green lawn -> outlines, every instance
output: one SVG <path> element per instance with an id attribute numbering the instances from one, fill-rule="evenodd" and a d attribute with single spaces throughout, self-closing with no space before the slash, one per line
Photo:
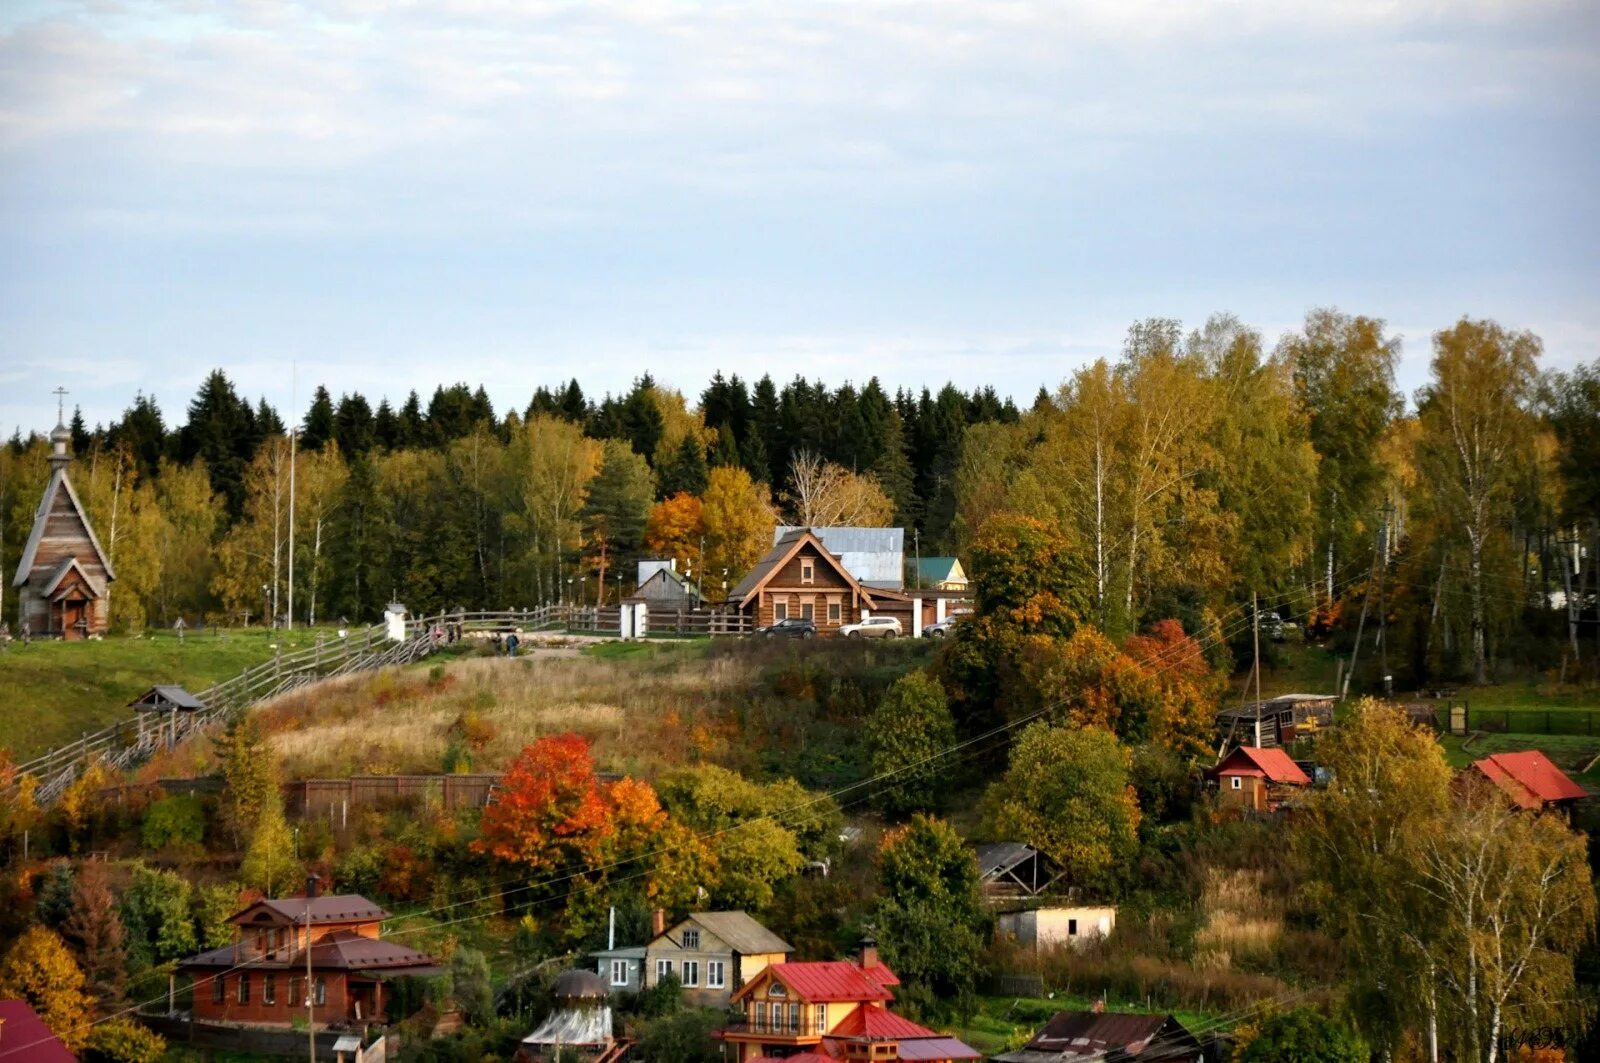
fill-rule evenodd
<path id="1" fill-rule="evenodd" d="M 1090 1010 L 1094 1002 L 1091 998 L 1058 993 L 1049 999 L 1020 997 L 980 996 L 978 1013 L 952 1031 L 963 1041 L 988 1056 L 1021 1044 L 1057 1012 L 1067 1010 Z M 1172 1012 L 1187 1029 L 1212 1029 L 1216 1017 L 1196 1012 Z M 1169 1012 L 1147 1008 L 1143 1002 L 1126 1002 L 1107 1000 L 1107 1011 L 1148 1014 Z"/>
<path id="2" fill-rule="evenodd" d="M 23 761 L 128 716 L 126 704 L 154 683 L 175 683 L 196 692 L 273 656 L 275 643 L 287 651 L 312 644 L 318 635 L 333 638 L 332 629 L 284 631 L 217 629 L 201 633 L 191 633 L 181 641 L 168 631 L 142 637 L 116 636 L 94 642 L 35 641 L 26 646 L 14 640 L 0 656 L 0 745 L 9 749 Z"/>

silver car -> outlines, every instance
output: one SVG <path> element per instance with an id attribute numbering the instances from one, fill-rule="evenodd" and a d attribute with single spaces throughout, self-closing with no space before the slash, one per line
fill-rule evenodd
<path id="1" fill-rule="evenodd" d="M 901 624 L 897 618 L 881 616 L 867 618 L 857 623 L 844 626 L 838 630 L 841 635 L 848 638 L 884 638 L 893 639 L 902 636 Z"/>

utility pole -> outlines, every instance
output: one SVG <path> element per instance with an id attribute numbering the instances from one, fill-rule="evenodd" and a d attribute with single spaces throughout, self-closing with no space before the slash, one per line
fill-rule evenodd
<path id="1" fill-rule="evenodd" d="M 1377 567 L 1381 559 L 1384 525 L 1380 522 L 1379 538 L 1375 545 L 1373 564 L 1365 594 L 1349 666 L 1344 675 L 1339 695 L 1341 701 L 1347 697 L 1349 686 L 1355 670 L 1367 615 L 1372 595 L 1372 584 L 1378 574 Z M 1386 518 L 1386 511 L 1380 510 L 1380 521 Z"/>
<path id="2" fill-rule="evenodd" d="M 1252 597 L 1253 631 L 1254 656 L 1253 665 L 1256 700 L 1258 707 L 1261 701 L 1261 691 L 1260 680 L 1261 676 L 1260 663 L 1259 618 L 1259 610 L 1256 593 L 1253 588 Z M 1255 711 L 1260 712 L 1259 708 Z"/>
<path id="3" fill-rule="evenodd" d="M 314 1000 L 312 976 L 311 937 L 311 902 L 313 898 L 308 895 L 306 905 L 305 940 L 306 974 L 305 988 L 308 1024 L 308 1063 L 316 1063 L 316 1047 L 314 1023 Z"/>
<path id="4" fill-rule="evenodd" d="M 293 630 L 294 612 L 295 519 L 296 499 L 295 475 L 296 461 L 297 422 L 293 418 L 297 417 L 297 363 L 292 361 L 291 375 L 290 470 L 289 499 L 288 564 L 287 630 Z"/>
<path id="5" fill-rule="evenodd" d="M 1380 551 L 1382 568 L 1380 572 L 1379 587 L 1380 616 L 1379 623 L 1380 672 L 1383 678 L 1385 696 L 1392 694 L 1392 682 L 1388 664 L 1386 620 L 1387 616 L 1386 582 L 1389 563 L 1390 523 L 1395 511 L 1392 502 L 1386 501 L 1383 507 L 1380 528 Z"/>

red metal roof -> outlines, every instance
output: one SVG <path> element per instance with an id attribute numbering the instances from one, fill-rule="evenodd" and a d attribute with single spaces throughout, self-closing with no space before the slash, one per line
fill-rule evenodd
<path id="1" fill-rule="evenodd" d="M 893 995 L 885 986 L 899 983 L 889 968 L 879 964 L 865 972 L 854 963 L 846 961 L 824 961 L 820 962 L 793 962 L 770 965 L 767 969 L 806 1002 L 869 1001 L 893 1000 Z"/>
<path id="2" fill-rule="evenodd" d="M 0 1000 L 0 1061 L 7 1063 L 76 1063 L 76 1058 L 62 1043 L 27 1002 L 20 1000 Z"/>
<path id="3" fill-rule="evenodd" d="M 936 1032 L 897 1015 L 876 1004 L 864 1004 L 852 1012 L 830 1032 L 833 1037 L 861 1037 L 880 1039 L 923 1038 L 939 1036 Z"/>
<path id="4" fill-rule="evenodd" d="M 1282 748 L 1265 748 L 1241 746 L 1233 751 L 1214 768 L 1212 773 L 1217 776 L 1232 775 L 1264 777 L 1273 782 L 1290 785 L 1309 786 L 1311 781 Z"/>
<path id="5" fill-rule="evenodd" d="M 983 1058 L 982 1053 L 953 1037 L 935 1036 L 936 1037 L 903 1040 L 898 1043 L 899 1058 L 908 1063 L 935 1063 L 946 1060 L 975 1060 Z"/>
<path id="6" fill-rule="evenodd" d="M 1543 808 L 1547 804 L 1584 798 L 1588 793 L 1551 762 L 1545 754 L 1537 750 L 1493 754 L 1474 762 L 1474 767 L 1503 790 L 1520 807 L 1531 810 Z"/>

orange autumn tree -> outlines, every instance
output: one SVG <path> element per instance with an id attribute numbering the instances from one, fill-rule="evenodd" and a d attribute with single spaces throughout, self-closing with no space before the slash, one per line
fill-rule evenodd
<path id="1" fill-rule="evenodd" d="M 674 559 L 678 564 L 679 571 L 686 570 L 690 562 L 698 559 L 700 540 L 703 534 L 701 498 L 687 492 L 679 492 L 653 506 L 647 516 L 644 542 L 647 549 L 658 557 Z"/>
<path id="2" fill-rule="evenodd" d="M 700 889 L 714 886 L 715 859 L 706 845 L 687 828 L 669 818 L 650 784 L 629 778 L 607 783 L 597 776 L 588 740 L 571 733 L 545 737 L 526 747 L 507 770 L 494 804 L 485 809 L 477 850 L 529 871 L 535 899 L 564 899 L 568 935 L 580 938 L 621 893 L 664 907 L 681 909 L 691 904 Z"/>

